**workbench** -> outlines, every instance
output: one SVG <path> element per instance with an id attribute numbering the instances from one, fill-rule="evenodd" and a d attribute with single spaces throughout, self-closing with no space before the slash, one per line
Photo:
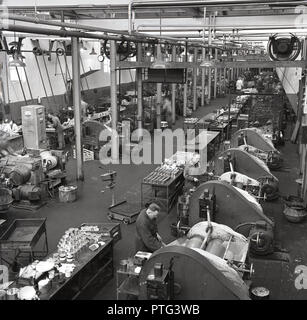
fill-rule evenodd
<path id="1" fill-rule="evenodd" d="M 141 203 L 142 207 L 145 203 L 145 200 L 155 202 L 158 204 L 162 204 L 165 208 L 167 213 L 171 210 L 179 195 L 183 188 L 184 182 L 183 170 L 180 170 L 174 177 L 169 179 L 166 183 L 162 184 L 158 184 L 149 182 L 143 180 L 141 184 Z M 146 190 L 146 186 L 149 190 L 149 197 L 148 194 L 148 190 Z"/>
<path id="2" fill-rule="evenodd" d="M 8 261 L 3 258 L 3 253 L 13 253 L 13 262 L 17 262 L 18 256 L 25 253 L 29 255 L 29 261 L 33 262 L 36 257 L 35 254 L 39 252 L 45 256 L 48 254 L 48 244 L 46 228 L 46 219 L 17 219 L 13 221 L 13 222 L 3 234 L 0 240 L 0 265 L 3 260 L 10 264 Z M 44 234 L 44 247 L 43 251 L 39 251 L 35 250 L 36 245 Z"/>
<path id="3" fill-rule="evenodd" d="M 113 277 L 113 240 L 110 238 L 101 239 L 105 242 L 105 245 L 99 247 L 96 251 L 92 251 L 87 248 L 83 250 L 78 256 L 78 260 L 73 262 L 76 266 L 70 278 L 66 278 L 64 283 L 61 284 L 53 280 L 51 289 L 46 294 L 42 294 L 38 297 L 42 300 L 73 300 L 82 298 L 82 294 L 89 289 L 93 290 L 95 286 L 99 288 Z"/>
<path id="4" fill-rule="evenodd" d="M 39 298 L 41 300 L 67 300 L 86 299 L 85 294 L 89 295 L 94 294 L 108 281 L 113 277 L 113 238 L 102 238 L 101 240 L 105 242 L 104 246 L 100 246 L 95 252 L 87 248 L 82 249 L 77 258 L 78 259 L 73 262 L 76 266 L 70 277 L 66 279 L 64 275 L 62 282 L 58 279 L 51 282 L 51 287 L 46 293 L 40 293 Z M 30 284 L 25 284 L 31 280 L 17 278 L 10 286 L 10 288 L 15 287 L 20 288 L 26 285 L 32 285 Z M 52 253 L 49 257 L 53 257 Z"/>

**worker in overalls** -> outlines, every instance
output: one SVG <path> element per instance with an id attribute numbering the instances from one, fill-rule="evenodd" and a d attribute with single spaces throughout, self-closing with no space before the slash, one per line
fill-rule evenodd
<path id="1" fill-rule="evenodd" d="M 135 247 L 136 251 L 153 252 L 165 246 L 164 242 L 163 242 L 161 237 L 158 232 L 157 222 L 156 221 L 158 216 L 160 212 L 160 208 L 156 203 L 152 203 L 148 205 L 148 207 L 143 209 L 140 213 L 136 221 L 136 232 Z"/>
<path id="2" fill-rule="evenodd" d="M 48 121 L 50 122 L 53 128 L 55 128 L 56 134 L 57 132 L 58 145 L 58 149 L 63 150 L 65 147 L 64 135 L 63 128 L 60 121 L 58 117 L 54 115 L 50 112 L 47 116 Z"/>

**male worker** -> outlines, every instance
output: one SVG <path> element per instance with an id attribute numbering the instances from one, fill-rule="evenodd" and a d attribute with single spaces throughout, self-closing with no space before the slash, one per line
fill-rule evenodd
<path id="1" fill-rule="evenodd" d="M 243 79 L 240 77 L 239 77 L 236 83 L 236 88 L 237 92 L 241 92 L 243 88 L 244 82 L 243 84 Z"/>
<path id="2" fill-rule="evenodd" d="M 55 128 L 57 134 L 58 142 L 58 147 L 60 150 L 64 149 L 65 145 L 63 130 L 63 128 L 60 121 L 58 117 L 53 115 L 50 111 L 47 116 L 48 119 L 51 123 L 53 128 Z"/>
<path id="3" fill-rule="evenodd" d="M 151 203 L 149 206 L 141 211 L 136 221 L 136 251 L 153 252 L 159 249 L 165 245 L 162 240 L 161 236 L 158 233 L 157 223 L 156 220 L 158 216 L 160 211 L 160 207 L 155 203 Z"/>

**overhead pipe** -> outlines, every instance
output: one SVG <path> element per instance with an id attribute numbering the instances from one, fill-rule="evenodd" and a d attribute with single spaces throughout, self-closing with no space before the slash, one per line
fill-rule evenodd
<path id="1" fill-rule="evenodd" d="M 87 25 L 74 24 L 70 23 L 62 22 L 57 22 L 35 18 L 28 17 L 14 14 L 9 14 L 4 18 L 7 19 L 26 22 L 61 27 L 60 31 L 65 32 L 73 32 L 65 30 L 65 28 L 69 28 L 90 31 L 117 34 L 121 36 L 98 35 L 99 37 L 86 36 L 81 34 L 81 30 L 79 37 L 82 38 L 91 38 L 107 40 L 112 40 L 119 41 L 126 40 L 136 42 L 143 42 L 156 41 L 175 42 L 179 40 L 170 37 L 162 36 L 156 36 L 149 34 L 142 33 L 142 34 L 133 33 L 133 35 L 126 31 L 117 30 L 91 26 Z M 194 43 L 196 46 L 200 44 L 195 41 L 189 41 L 190 43 Z M 186 41 L 183 38 L 182 41 Z"/>
<path id="2" fill-rule="evenodd" d="M 163 1 L 155 0 L 151 2 L 147 1 L 131 0 L 128 6 L 128 11 L 132 12 L 133 7 L 135 8 L 139 7 L 140 8 L 166 7 L 176 6 L 177 7 L 189 7 L 194 6 L 198 7 L 204 5 L 208 7 L 211 6 L 238 6 L 242 5 L 246 6 L 255 5 L 259 5 L 259 4 L 272 6 L 273 5 L 279 5 L 284 4 L 293 5 L 298 4 L 302 5 L 307 3 L 307 1 L 295 1 L 283 0 L 279 1 L 271 0 L 224 0 L 205 0 L 207 1 L 201 0 L 196 1 L 194 0 L 189 0 Z"/>
<path id="3" fill-rule="evenodd" d="M 233 26 L 235 25 L 216 25 L 208 24 L 210 25 L 206 25 L 206 27 L 213 27 L 217 30 L 221 30 L 228 29 L 232 30 L 234 27 L 239 30 L 256 30 L 279 29 L 297 29 L 297 26 L 293 25 L 282 25 L 284 26 L 274 24 L 272 25 L 264 24 L 266 25 L 239 25 Z M 197 31 L 203 28 L 203 26 L 201 25 L 197 25 L 193 24 L 189 25 L 167 24 L 169 25 L 162 25 L 161 27 L 164 29 L 163 32 L 173 32 L 182 31 L 184 26 L 184 31 Z M 146 28 L 160 28 L 160 26 L 161 25 L 153 24 L 141 24 L 137 26 L 137 32 L 141 32 L 141 30 L 139 29 Z M 150 29 L 148 30 L 144 30 L 148 32 L 154 32 L 159 30 L 155 29 Z M 300 23 L 300 28 L 303 28 L 307 26 L 307 24 L 302 23 L 301 25 Z M 166 30 L 165 28 L 180 28 L 180 30 L 174 29 L 170 29 Z"/>
<path id="4" fill-rule="evenodd" d="M 63 38 L 72 37 L 78 37 L 83 38 L 94 39 L 109 40 L 122 41 L 123 39 L 122 37 L 108 36 L 100 34 L 95 34 L 86 32 L 76 31 L 59 30 L 53 29 L 43 28 L 39 28 L 30 26 L 10 24 L 2 24 L 0 27 L 1 31 L 5 30 L 6 31 L 19 32 L 35 34 L 40 34 L 56 36 L 65 37 Z M 127 39 L 125 40 L 130 40 L 134 42 L 146 42 L 143 40 L 138 39 L 130 38 L 132 39 Z"/>
<path id="5" fill-rule="evenodd" d="M 212 1 L 208 0 L 204 2 L 203 0 L 197 1 L 178 0 L 174 1 L 158 1 L 156 0 L 152 2 L 146 1 L 139 1 L 131 0 L 128 5 L 128 33 L 131 34 L 132 32 L 132 12 L 133 8 L 142 7 L 165 7 L 165 6 L 169 7 L 173 6 L 180 7 L 186 7 L 197 6 L 195 7 L 204 6 L 212 6 L 223 5 L 221 6 L 229 5 L 234 6 L 238 5 L 242 5 L 246 6 L 258 4 L 267 5 L 278 5 L 283 4 L 300 5 L 307 4 L 307 1 L 291 1 L 287 0 L 275 1 L 269 0 L 265 1 L 261 0 L 256 1 L 254 0 L 250 1 L 242 0 L 236 1 L 232 0 L 218 1 Z"/>

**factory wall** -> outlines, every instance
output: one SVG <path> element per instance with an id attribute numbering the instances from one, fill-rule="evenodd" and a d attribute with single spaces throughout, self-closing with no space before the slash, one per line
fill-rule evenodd
<path id="1" fill-rule="evenodd" d="M 302 72 L 301 68 L 277 68 L 276 70 L 279 78 L 282 83 L 284 89 L 286 93 L 294 111 L 297 115 L 298 102 L 299 82 L 301 78 L 301 72 Z"/>
<path id="2" fill-rule="evenodd" d="M 23 39 L 22 54 L 26 63 L 25 72 L 22 67 L 18 67 L 22 85 L 28 104 L 37 102 L 40 96 L 42 104 L 51 109 L 56 111 L 67 102 L 66 95 L 66 87 L 65 82 L 70 80 L 72 76 L 71 61 L 71 56 L 67 56 L 67 69 L 64 57 L 60 55 L 59 62 L 55 53 L 51 53 L 51 60 L 49 61 L 47 56 L 45 56 L 46 70 L 42 56 L 37 56 L 43 79 L 42 83 L 34 54 L 32 53 L 33 43 L 30 38 Z M 88 50 L 81 50 L 80 55 L 83 63 L 80 62 L 80 74 L 86 73 L 87 77 L 81 77 L 81 91 L 86 92 L 85 97 L 90 98 L 89 92 L 99 88 L 103 90 L 95 90 L 96 96 L 102 93 L 109 97 L 110 75 L 110 66 L 108 58 L 101 64 L 97 59 L 97 55 L 90 55 L 93 47 L 96 53 L 100 51 L 100 43 L 97 41 L 91 41 L 82 43 Z M 25 103 L 21 87 L 15 67 L 8 67 L 8 56 L 4 53 L 0 57 L 4 72 L 1 73 L 4 90 L 4 102 L 9 104 L 9 109 L 4 110 L 5 116 L 19 122 L 21 118 L 20 109 Z M 120 73 L 120 84 L 130 83 L 135 80 L 135 74 L 134 70 L 122 70 Z M 43 39 L 38 38 L 40 46 L 44 50 L 49 50 L 49 40 L 45 38 Z M 56 41 L 53 46 L 52 50 L 64 46 L 60 41 Z M 13 38 L 7 38 L 7 42 L 18 40 Z M 43 84 L 44 83 L 46 89 L 48 98 L 46 96 Z M 33 100 L 31 102 L 31 97 L 29 89 L 30 86 Z M 29 88 L 27 84 L 26 73 L 29 81 Z M 61 71 L 61 67 L 64 75 L 64 80 Z M 50 84 L 48 78 L 49 73 Z"/>

